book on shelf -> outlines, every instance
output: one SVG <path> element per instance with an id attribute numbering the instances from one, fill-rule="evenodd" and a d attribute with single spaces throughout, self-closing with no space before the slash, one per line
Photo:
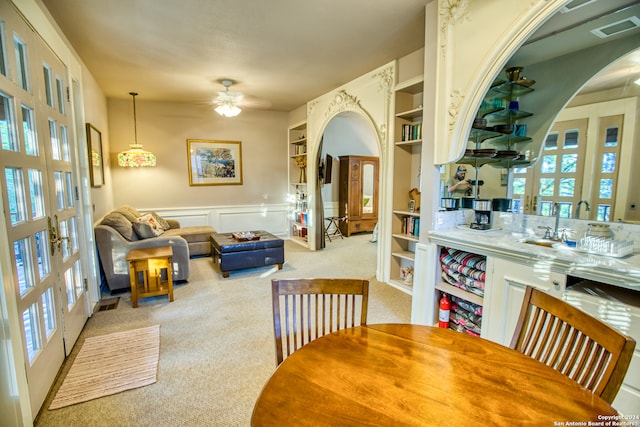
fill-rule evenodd
<path id="1" fill-rule="evenodd" d="M 418 217 L 408 216 L 404 216 L 403 219 L 403 225 L 402 232 L 405 234 L 411 235 L 415 237 L 419 237 L 420 220 Z"/>
<path id="2" fill-rule="evenodd" d="M 422 138 L 422 122 L 411 124 L 406 124 L 402 125 L 402 129 L 401 140 L 403 141 L 418 140 Z"/>

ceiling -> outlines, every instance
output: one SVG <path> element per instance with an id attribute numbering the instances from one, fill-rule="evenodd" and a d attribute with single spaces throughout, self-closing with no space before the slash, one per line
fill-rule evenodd
<path id="1" fill-rule="evenodd" d="M 382 65 L 423 47 L 425 0 L 329 0 L 315 1 L 289 0 L 41 0 L 58 24 L 108 98 L 128 98 L 131 91 L 139 92 L 139 99 L 176 102 L 209 103 L 223 87 L 220 79 L 234 79 L 232 89 L 245 93 L 255 106 L 280 111 L 290 111 Z M 559 13 L 537 31 L 518 53 L 522 65 L 601 41 L 589 29 L 617 20 L 623 13 L 640 15 L 638 0 L 574 0 L 568 5 L 587 4 L 567 13 Z M 602 75 L 584 90 L 601 90 L 629 83 L 640 77 L 640 51 Z M 623 36 L 640 33 L 636 28 Z M 563 41 L 570 40 L 569 47 Z"/>
<path id="2" fill-rule="evenodd" d="M 257 105 L 280 111 L 290 111 L 323 94 L 395 59 L 421 48 L 424 44 L 425 0 L 324 0 L 318 1 L 283 0 L 41 0 L 56 21 L 108 98 L 127 98 L 130 91 L 139 92 L 139 99 L 182 102 L 209 102 L 224 88 L 218 79 L 232 79 L 237 83 L 230 89 L 239 91 L 256 100 Z"/>
<path id="3" fill-rule="evenodd" d="M 573 52 L 613 41 L 629 38 L 636 41 L 638 49 L 619 59 L 593 78 L 582 88 L 581 94 L 615 88 L 633 86 L 633 82 L 640 77 L 640 0 L 572 0 L 562 10 L 543 24 L 512 57 L 510 62 L 525 66 L 533 63 L 537 63 Z M 619 23 L 620 29 L 630 28 L 604 38 L 597 36 L 593 31 Z M 632 28 L 632 24 L 626 25 L 630 21 L 639 26 Z"/>

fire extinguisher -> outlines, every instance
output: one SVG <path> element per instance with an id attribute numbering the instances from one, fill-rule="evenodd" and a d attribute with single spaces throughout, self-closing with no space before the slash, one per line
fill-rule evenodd
<path id="1" fill-rule="evenodd" d="M 448 328 L 449 324 L 450 313 L 451 303 L 446 294 L 444 294 L 440 300 L 439 307 L 439 328 Z"/>

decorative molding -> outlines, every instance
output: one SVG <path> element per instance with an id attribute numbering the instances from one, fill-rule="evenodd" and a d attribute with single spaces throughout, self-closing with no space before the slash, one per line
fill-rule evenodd
<path id="1" fill-rule="evenodd" d="M 454 25 L 460 22 L 470 19 L 468 15 L 466 14 L 469 0 L 441 0 L 441 16 L 443 16 L 443 25 L 445 26 Z"/>
<path id="2" fill-rule="evenodd" d="M 441 23 L 440 27 L 441 35 L 441 43 L 440 45 L 444 54 L 448 39 L 447 37 L 450 27 L 460 22 L 471 20 L 470 19 L 467 13 L 468 4 L 468 0 L 441 0 L 440 5 L 440 11 Z"/>
<path id="3" fill-rule="evenodd" d="M 448 123 L 449 131 L 452 131 L 455 124 L 457 120 L 458 115 L 460 111 L 460 106 L 465 97 L 461 94 L 459 89 L 454 89 L 450 94 L 450 100 L 448 110 L 449 119 Z"/>
<path id="4" fill-rule="evenodd" d="M 379 83 L 378 92 L 383 91 L 386 93 L 388 99 L 391 99 L 393 83 L 394 81 L 394 68 L 391 66 L 384 69 L 380 72 L 372 75 L 372 78 L 379 78 Z"/>
<path id="5" fill-rule="evenodd" d="M 312 101 L 307 104 L 307 116 L 310 117 L 315 107 L 317 106 L 318 102 L 317 100 L 313 101 Z"/>
<path id="6" fill-rule="evenodd" d="M 341 90 L 336 93 L 334 100 L 328 107 L 325 113 L 325 117 L 331 117 L 337 113 L 342 112 L 349 110 L 357 109 L 364 110 L 360 104 L 360 100 L 355 96 L 348 94 L 345 90 Z"/>
<path id="7" fill-rule="evenodd" d="M 380 124 L 378 131 L 380 144 L 381 153 L 386 152 L 387 144 L 387 125 L 383 123 L 384 124 Z"/>

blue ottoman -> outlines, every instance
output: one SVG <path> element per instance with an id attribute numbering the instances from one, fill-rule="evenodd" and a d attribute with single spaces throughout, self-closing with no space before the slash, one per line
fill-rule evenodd
<path id="1" fill-rule="evenodd" d="M 252 232 L 260 239 L 247 241 L 236 239 L 232 233 L 215 233 L 210 236 L 211 247 L 211 251 L 214 262 L 217 262 L 225 278 L 229 277 L 230 271 L 274 265 L 281 269 L 284 262 L 284 241 L 274 235 L 262 230 Z"/>

